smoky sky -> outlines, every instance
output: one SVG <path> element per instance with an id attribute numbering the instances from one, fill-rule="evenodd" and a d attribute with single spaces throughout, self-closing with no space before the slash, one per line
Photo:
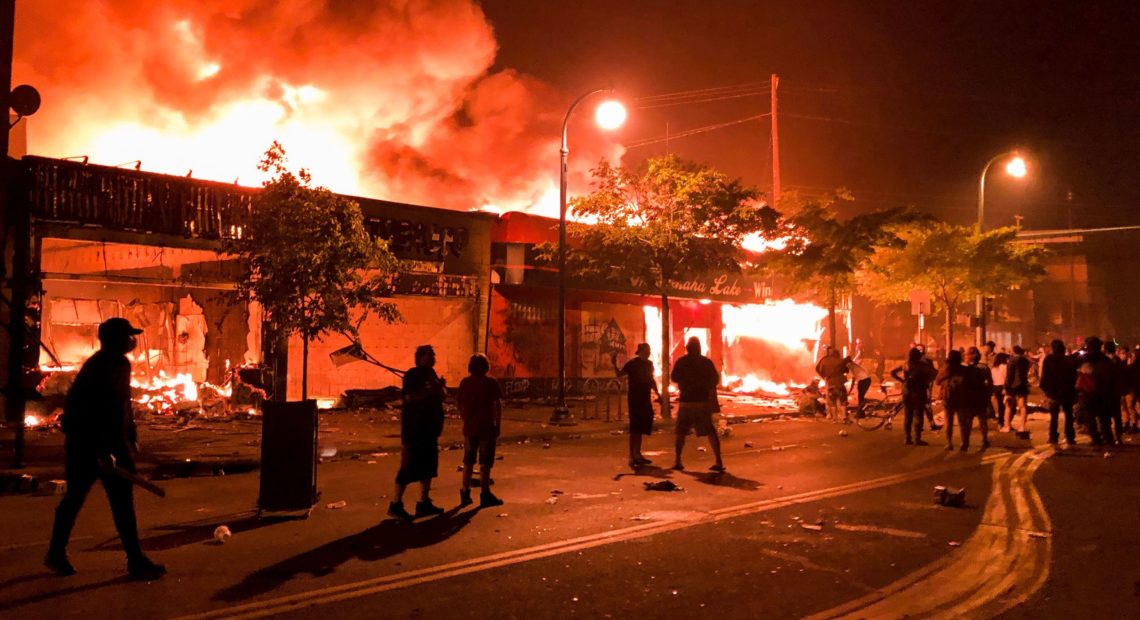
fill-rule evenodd
<path id="1" fill-rule="evenodd" d="M 1134 2 L 1058 1 L 919 2 L 821 1 L 754 2 L 723 0 L 524 2 L 485 0 L 481 4 L 494 29 L 499 48 L 495 65 L 517 69 L 571 93 L 611 83 L 631 97 L 763 81 L 772 73 L 780 74 L 779 123 L 783 187 L 808 194 L 842 186 L 854 190 L 858 210 L 911 204 L 964 223 L 975 218 L 977 176 L 988 157 L 1017 146 L 1031 157 L 1031 176 L 1020 182 L 998 174 L 989 178 L 986 225 L 1012 224 L 1015 215 L 1024 216 L 1026 227 L 1066 226 L 1070 214 L 1078 227 L 1140 222 L 1140 4 Z M 769 127 L 766 119 L 670 141 L 670 152 L 712 164 L 766 189 L 770 186 Z M 629 143 L 699 127 L 768 112 L 768 97 L 758 96 L 660 109 L 634 110 L 620 140 Z M 666 152 L 662 142 L 628 151 L 626 163 Z"/>

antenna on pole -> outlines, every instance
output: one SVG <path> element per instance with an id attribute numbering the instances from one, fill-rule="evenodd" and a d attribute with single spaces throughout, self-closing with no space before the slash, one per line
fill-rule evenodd
<path id="1" fill-rule="evenodd" d="M 770 89 L 771 97 L 770 104 L 771 126 L 772 172 L 772 198 L 771 202 L 773 206 L 777 205 L 780 199 L 781 188 L 780 175 L 779 143 L 778 128 L 778 112 L 777 91 L 779 79 L 778 74 L 772 73 L 770 77 Z"/>

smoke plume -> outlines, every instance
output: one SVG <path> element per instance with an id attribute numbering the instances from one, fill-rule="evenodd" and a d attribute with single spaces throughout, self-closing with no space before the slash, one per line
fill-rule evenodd
<path id="1" fill-rule="evenodd" d="M 510 70 L 490 71 L 497 50 L 493 29 L 474 0 L 391 0 L 383 3 L 352 0 L 40 0 L 18 3 L 14 81 L 36 85 L 45 103 L 29 125 L 29 151 L 50 156 L 88 155 L 94 163 L 114 165 L 141 160 L 143 169 L 253 185 L 262 180 L 254 165 L 273 139 L 284 143 L 293 164 L 310 168 L 317 182 L 341 192 L 460 209 L 488 207 L 556 214 L 559 130 L 569 96 L 533 78 Z M 622 150 L 594 131 L 575 133 L 572 184 L 585 190 L 586 173 L 601 157 L 619 158 Z"/>

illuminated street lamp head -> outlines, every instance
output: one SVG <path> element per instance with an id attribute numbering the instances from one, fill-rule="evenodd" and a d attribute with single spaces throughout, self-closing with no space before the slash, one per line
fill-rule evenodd
<path id="1" fill-rule="evenodd" d="M 601 103 L 597 108 L 595 114 L 596 123 L 603 129 L 608 130 L 613 130 L 622 126 L 627 118 L 627 112 L 624 106 L 619 102 L 615 100 L 608 100 Z"/>
<path id="2" fill-rule="evenodd" d="M 1027 175 L 1027 166 L 1025 160 L 1020 156 L 1014 156 L 1006 165 L 1006 173 L 1017 178 L 1021 178 Z"/>

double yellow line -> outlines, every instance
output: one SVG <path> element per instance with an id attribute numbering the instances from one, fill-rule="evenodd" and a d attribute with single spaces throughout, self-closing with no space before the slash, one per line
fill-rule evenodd
<path id="1" fill-rule="evenodd" d="M 809 617 L 809 620 L 828 620 L 836 618 L 929 618 L 994 617 L 1023 602 L 1039 590 L 1047 578 L 1052 550 L 1052 523 L 1032 479 L 1036 471 L 1046 459 L 1053 455 L 1053 448 L 1045 446 L 1013 458 L 1008 456 L 994 468 L 992 490 L 985 507 L 981 523 L 964 545 L 941 559 L 863 597 Z"/>
<path id="2" fill-rule="evenodd" d="M 724 520 L 922 479 L 945 472 L 976 467 L 976 461 L 962 461 L 783 497 L 757 501 L 709 511 L 703 518 L 693 520 L 649 522 L 625 528 L 404 572 L 210 611 L 182 617 L 177 620 L 253 619 L 300 611 L 307 608 L 330 604 L 473 573 L 646 537 Z M 981 465 L 1008 460 L 1008 454 L 994 454 L 981 458 Z"/>

